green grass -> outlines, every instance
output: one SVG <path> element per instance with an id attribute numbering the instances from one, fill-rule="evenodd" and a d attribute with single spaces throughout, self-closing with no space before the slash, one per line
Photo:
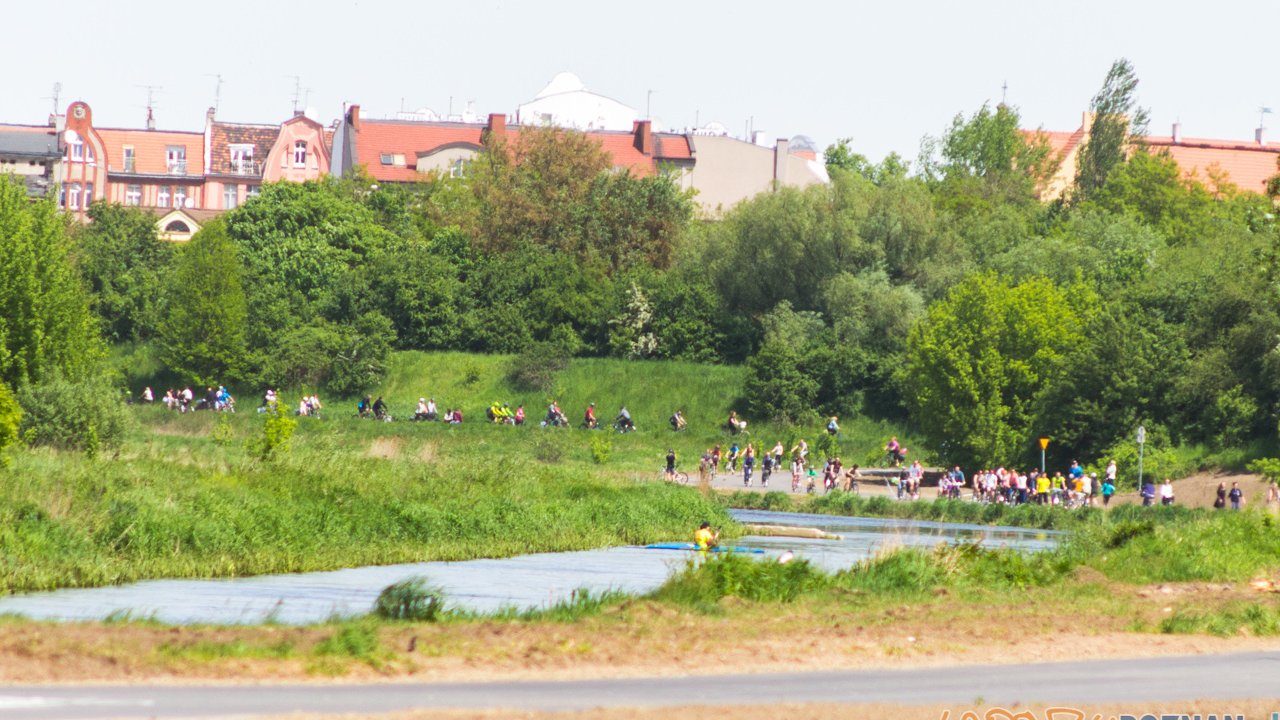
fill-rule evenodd
<path id="1" fill-rule="evenodd" d="M 1165 634 L 1209 634 L 1225 637 L 1246 633 L 1259 637 L 1280 635 L 1280 606 L 1275 603 L 1235 602 L 1224 608 L 1209 611 L 1179 610 L 1159 622 L 1155 630 Z"/>
<path id="2" fill-rule="evenodd" d="M 262 416 L 242 412 L 229 419 L 229 439 L 217 440 L 214 432 L 228 416 L 203 413 L 178 416 L 158 408 L 135 408 L 141 422 L 116 455 L 91 459 L 77 453 L 20 449 L 0 475 L 0 591 L 16 591 L 111 584 L 156 577 L 217 577 L 330 569 L 355 565 L 494 557 L 686 538 L 703 518 L 733 526 L 722 508 L 693 489 L 592 471 L 585 437 L 559 436 L 573 462 L 543 463 L 532 457 L 533 431 L 514 444 L 508 428 L 477 426 L 452 429 L 335 418 L 302 423 L 291 450 L 274 463 L 257 462 L 244 445 L 259 429 Z"/>

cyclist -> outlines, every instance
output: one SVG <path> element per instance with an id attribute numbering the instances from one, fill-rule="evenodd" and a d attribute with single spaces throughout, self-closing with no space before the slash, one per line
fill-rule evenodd
<path id="1" fill-rule="evenodd" d="M 594 429 L 598 428 L 598 421 L 595 415 L 595 403 L 589 403 L 584 415 L 583 425 L 588 429 Z"/>
<path id="2" fill-rule="evenodd" d="M 615 421 L 615 424 L 621 432 L 630 432 L 636 429 L 628 409 L 624 406 L 622 406 Z"/>
<path id="3" fill-rule="evenodd" d="M 682 410 L 676 410 L 669 420 L 672 427 L 673 431 L 679 431 L 683 430 L 688 426 L 682 414 Z"/>

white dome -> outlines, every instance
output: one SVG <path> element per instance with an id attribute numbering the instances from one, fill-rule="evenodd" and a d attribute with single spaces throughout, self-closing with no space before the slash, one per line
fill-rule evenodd
<path id="1" fill-rule="evenodd" d="M 584 91 L 586 90 L 585 86 L 579 78 L 574 74 L 570 72 L 560 72 L 534 98 L 538 99 L 553 95 L 565 93 Z"/>

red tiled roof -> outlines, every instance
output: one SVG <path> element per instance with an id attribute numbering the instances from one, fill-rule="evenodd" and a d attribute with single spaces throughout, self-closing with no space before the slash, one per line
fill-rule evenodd
<path id="1" fill-rule="evenodd" d="M 668 160 L 688 160 L 694 158 L 687 136 L 682 134 L 662 133 L 655 133 L 656 147 L 655 157 Z"/>
<path id="2" fill-rule="evenodd" d="M 1211 174 L 1217 175 L 1221 174 L 1243 190 L 1264 193 L 1267 179 L 1278 172 L 1277 160 L 1280 156 L 1280 143 L 1260 144 L 1206 139 L 1182 138 L 1175 144 L 1170 137 L 1146 137 L 1146 142 L 1153 151 L 1168 150 L 1185 174 L 1195 173 L 1202 182 L 1208 182 Z"/>
<path id="3" fill-rule="evenodd" d="M 110 172 L 123 172 L 124 146 L 133 146 L 135 155 L 135 174 L 169 175 L 169 170 L 166 163 L 166 152 L 168 145 L 185 146 L 186 176 L 198 178 L 204 174 L 203 160 L 204 136 L 202 132 L 195 132 L 96 128 L 105 145 Z"/>
<path id="4" fill-rule="evenodd" d="M 394 182 L 410 182 L 423 179 L 416 167 L 417 156 L 450 144 L 463 143 L 480 146 L 486 124 L 361 120 L 356 136 L 357 164 L 362 164 L 373 179 Z M 655 153 L 653 157 L 645 156 L 636 146 L 634 133 L 625 131 L 588 131 L 586 135 L 600 142 L 603 150 L 609 155 L 614 166 L 627 168 L 636 176 L 649 176 L 656 172 L 656 160 L 690 160 L 693 156 L 687 137 L 678 134 L 654 133 Z M 405 165 L 386 165 L 380 160 L 383 154 L 404 155 Z M 508 125 L 507 132 L 514 135 L 520 131 L 520 126 Z"/>
<path id="5" fill-rule="evenodd" d="M 430 123 L 399 121 L 383 121 L 361 120 L 356 136 L 357 164 L 362 164 L 371 177 L 378 180 L 394 182 L 410 182 L 422 180 L 423 176 L 416 170 L 417 155 L 451 143 L 469 143 L 479 146 L 485 125 L 479 124 L 445 123 Z M 381 154 L 404 155 L 405 165 L 385 165 L 381 163 Z"/>
<path id="6" fill-rule="evenodd" d="M 229 173 L 238 170 L 231 165 L 230 145 L 253 145 L 252 159 L 256 162 L 250 174 L 261 175 L 261 168 L 276 141 L 279 134 L 279 127 L 272 125 L 256 125 L 218 122 L 214 122 L 211 127 L 210 138 L 210 173 Z"/>
<path id="7" fill-rule="evenodd" d="M 1051 154 L 1055 157 L 1066 157 L 1075 151 L 1084 136 L 1084 128 L 1071 132 L 1032 130 L 1022 131 L 1029 139 L 1033 139 L 1038 135 L 1043 135 L 1047 139 Z"/>

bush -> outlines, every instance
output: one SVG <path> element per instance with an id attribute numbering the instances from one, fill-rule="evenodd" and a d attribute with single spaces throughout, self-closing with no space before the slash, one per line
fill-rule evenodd
<path id="1" fill-rule="evenodd" d="M 297 425 L 297 420 L 289 416 L 278 404 L 270 405 L 264 415 L 264 421 L 260 435 L 248 441 L 245 446 L 262 461 L 270 461 L 280 454 L 287 451 L 293 433 Z"/>
<path id="2" fill-rule="evenodd" d="M 428 585 L 425 578 L 415 577 L 389 585 L 382 590 L 375 602 L 374 613 L 378 616 L 387 619 L 426 622 L 433 622 L 437 620 L 443 608 L 443 591 L 437 587 Z"/>
<path id="3" fill-rule="evenodd" d="M 0 452 L 18 440 L 22 415 L 22 411 L 20 406 L 5 383 L 0 380 Z"/>
<path id="4" fill-rule="evenodd" d="M 513 358 L 508 371 L 508 379 L 518 390 L 550 393 L 554 387 L 557 375 L 568 366 L 569 355 L 561 344 L 550 342 L 532 343 L 528 348 Z"/>
<path id="5" fill-rule="evenodd" d="M 96 380 L 75 383 L 58 380 L 26 387 L 19 394 L 18 401 L 22 408 L 21 435 L 28 444 L 80 450 L 95 453 L 102 448 L 117 448 L 122 441 L 130 419 L 117 393 L 104 382 Z"/>
<path id="6" fill-rule="evenodd" d="M 591 452 L 594 462 L 598 464 L 605 464 L 610 459 L 612 448 L 612 442 L 608 436 L 603 434 L 597 433 L 592 436 L 591 441 Z"/>

